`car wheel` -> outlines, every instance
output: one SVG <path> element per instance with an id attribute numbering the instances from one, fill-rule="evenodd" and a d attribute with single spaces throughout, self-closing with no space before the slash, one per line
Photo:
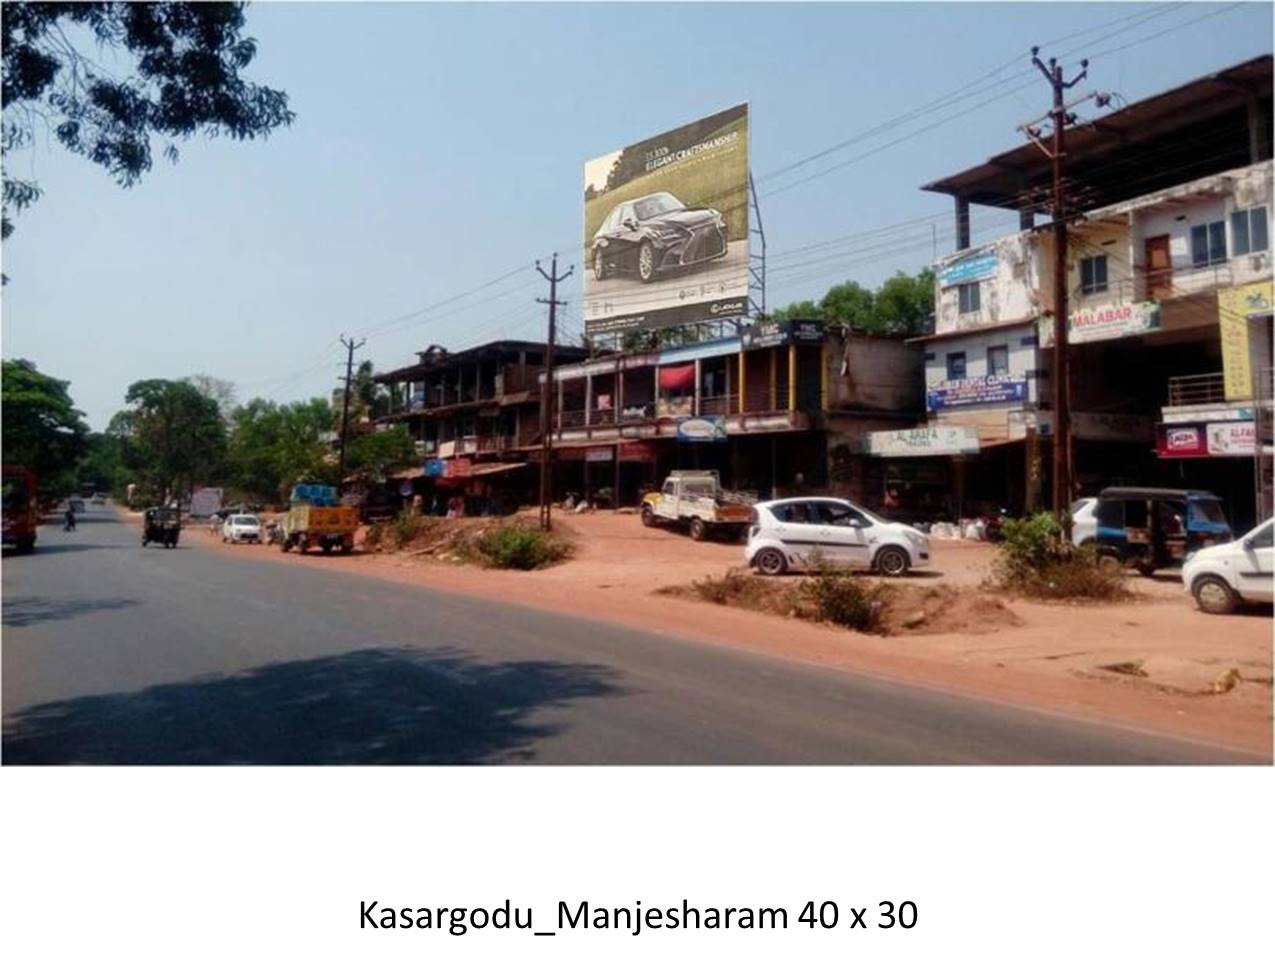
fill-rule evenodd
<path id="1" fill-rule="evenodd" d="M 1134 564 L 1134 567 L 1139 574 L 1145 577 L 1149 577 L 1155 572 L 1156 568 L 1154 563 L 1147 561 L 1139 561 Z"/>
<path id="2" fill-rule="evenodd" d="M 1123 564 L 1118 554 L 1110 551 L 1101 551 L 1098 557 L 1098 566 L 1100 570 L 1112 573 L 1119 571 L 1123 568 Z"/>
<path id="3" fill-rule="evenodd" d="M 330 554 L 333 548 L 331 542 L 324 542 L 321 547 L 323 554 Z"/>
<path id="4" fill-rule="evenodd" d="M 690 535 L 693 540 L 698 541 L 704 541 L 708 534 L 708 528 L 705 522 L 699 518 L 693 518 L 690 524 Z"/>
<path id="5" fill-rule="evenodd" d="M 147 539 L 143 538 L 141 543 L 142 547 L 147 547 L 148 543 Z"/>
<path id="6" fill-rule="evenodd" d="M 642 524 L 647 527 L 653 527 L 657 524 L 653 510 L 649 504 L 642 506 L 641 517 Z"/>
<path id="7" fill-rule="evenodd" d="M 649 241 L 643 241 L 639 248 L 637 263 L 637 271 L 639 279 L 644 283 L 648 283 L 654 279 L 655 273 L 655 251 Z"/>
<path id="8" fill-rule="evenodd" d="M 1224 580 L 1216 576 L 1208 575 L 1197 578 L 1192 587 L 1192 593 L 1200 610 L 1212 614 L 1230 614 L 1237 608 L 1238 597 Z"/>
<path id="9" fill-rule="evenodd" d="M 287 538 L 283 538 L 280 542 L 280 548 L 281 552 L 287 553 L 290 548 L 290 542 Z"/>
<path id="10" fill-rule="evenodd" d="M 607 270 L 601 247 L 594 251 L 593 267 L 596 280 L 601 281 L 607 277 Z"/>
<path id="11" fill-rule="evenodd" d="M 753 563 L 757 570 L 761 573 L 768 576 L 780 576 L 787 570 L 787 561 L 784 555 L 780 550 L 773 548 L 764 548 L 754 556 Z"/>
<path id="12" fill-rule="evenodd" d="M 905 575 L 910 567 L 910 559 L 906 551 L 898 547 L 888 546 L 878 552 L 876 559 L 876 567 L 880 574 L 890 577 L 897 577 Z"/>

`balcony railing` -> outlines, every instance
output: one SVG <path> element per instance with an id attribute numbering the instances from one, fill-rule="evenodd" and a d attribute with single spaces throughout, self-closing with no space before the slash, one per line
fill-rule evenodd
<path id="1" fill-rule="evenodd" d="M 738 413 L 738 396 L 734 393 L 725 395 L 713 396 L 701 396 L 699 403 L 699 415 L 729 415 Z"/>
<path id="2" fill-rule="evenodd" d="M 1171 377 L 1168 382 L 1169 407 L 1222 403 L 1226 401 L 1226 397 L 1223 372 Z"/>

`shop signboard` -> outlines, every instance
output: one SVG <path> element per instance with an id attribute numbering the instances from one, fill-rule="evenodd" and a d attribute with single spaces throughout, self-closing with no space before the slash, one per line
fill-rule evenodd
<path id="1" fill-rule="evenodd" d="M 1205 430 L 1208 454 L 1216 456 L 1254 456 L 1256 451 L 1256 423 L 1252 421 L 1236 422 L 1208 423 Z"/>
<path id="2" fill-rule="evenodd" d="M 727 431 L 724 416 L 703 416 L 684 419 L 677 424 L 677 441 L 682 442 L 718 442 L 727 440 Z"/>
<path id="3" fill-rule="evenodd" d="M 742 348 L 755 349 L 786 345 L 790 343 L 803 344 L 821 344 L 824 338 L 824 330 L 822 322 L 810 320 L 766 320 L 757 322 L 745 329 L 741 337 Z"/>
<path id="4" fill-rule="evenodd" d="M 1023 403 L 1028 398 L 1027 381 L 1004 375 L 988 375 L 962 379 L 942 381 L 927 390 L 927 410 L 934 411 L 960 406 Z"/>
<path id="5" fill-rule="evenodd" d="M 601 447 L 593 447 L 585 450 L 585 461 L 590 462 L 608 462 L 612 461 L 614 450 L 612 446 L 603 446 Z"/>
<path id="6" fill-rule="evenodd" d="M 1207 456 L 1208 452 L 1203 425 L 1195 424 L 1163 424 L 1158 427 L 1157 436 L 1157 453 L 1160 457 L 1171 458 L 1190 458 Z"/>
<path id="7" fill-rule="evenodd" d="M 438 446 L 438 451 L 439 457 L 445 459 L 453 457 L 456 453 L 457 448 L 457 444 L 455 440 L 440 442 Z"/>
<path id="8" fill-rule="evenodd" d="M 445 466 L 444 477 L 449 478 L 464 478 L 469 477 L 472 473 L 473 460 L 466 458 L 455 458 L 444 463 Z"/>
<path id="9" fill-rule="evenodd" d="M 1265 281 L 1218 290 L 1219 333 L 1222 347 L 1225 398 L 1229 401 L 1252 398 L 1254 389 L 1253 380 L 1250 322 L 1272 316 L 1272 281 Z"/>
<path id="10" fill-rule="evenodd" d="M 864 450 L 866 454 L 881 457 L 914 457 L 978 453 L 980 445 L 977 430 L 968 426 L 923 426 L 911 429 L 867 433 L 864 439 Z"/>
<path id="11" fill-rule="evenodd" d="M 191 497 L 189 512 L 189 516 L 202 518 L 211 516 L 221 510 L 222 506 L 223 490 L 219 488 L 209 487 L 201 487 L 194 490 Z"/>
<path id="12" fill-rule="evenodd" d="M 994 247 L 989 247 L 969 254 L 942 267 L 939 272 L 939 287 L 947 287 L 982 280 L 993 276 L 997 271 L 998 258 Z"/>
<path id="13" fill-rule="evenodd" d="M 1109 340 L 1145 334 L 1161 330 L 1161 315 L 1159 302 L 1145 301 L 1094 307 L 1085 307 L 1072 312 L 1069 319 L 1068 339 L 1071 344 Z M 1038 326 L 1038 342 L 1040 347 L 1051 347 L 1053 343 L 1053 317 L 1047 314 L 1041 317 Z"/>
<path id="14" fill-rule="evenodd" d="M 656 451 L 654 443 L 644 440 L 622 442 L 619 447 L 620 461 L 641 462 L 656 462 Z"/>
<path id="15" fill-rule="evenodd" d="M 424 462 L 423 467 L 425 477 L 434 478 L 444 477 L 446 469 L 446 463 L 440 459 L 429 459 Z"/>

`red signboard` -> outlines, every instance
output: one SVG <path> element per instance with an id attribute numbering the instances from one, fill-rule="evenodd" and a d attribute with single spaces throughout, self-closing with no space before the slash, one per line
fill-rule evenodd
<path id="1" fill-rule="evenodd" d="M 643 462 L 654 462 L 656 458 L 656 451 L 654 442 L 643 440 L 624 442 L 620 444 L 620 461 Z"/>
<path id="2" fill-rule="evenodd" d="M 1201 425 L 1195 424 L 1160 424 L 1157 429 L 1157 453 L 1160 457 L 1177 458 L 1207 457 L 1209 453 L 1207 445 L 1205 428 Z"/>
<path id="3" fill-rule="evenodd" d="M 444 475 L 449 478 L 463 478 L 471 475 L 472 467 L 472 460 L 465 458 L 450 459 L 445 461 Z"/>

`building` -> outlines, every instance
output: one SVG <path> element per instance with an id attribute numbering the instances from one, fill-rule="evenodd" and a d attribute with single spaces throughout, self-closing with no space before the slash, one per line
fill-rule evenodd
<path id="1" fill-rule="evenodd" d="M 1264 55 L 1068 129 L 1067 170 L 1069 203 L 1084 214 L 1069 226 L 1068 272 L 1073 474 L 1079 496 L 1119 482 L 1209 488 L 1226 499 L 1233 523 L 1242 528 L 1270 512 L 1270 434 L 1272 165 L 1271 160 L 1272 58 Z M 906 466 L 928 486 L 943 494 L 962 516 L 992 503 L 1019 512 L 1041 505 L 1050 477 L 1053 286 L 1052 231 L 1035 226 L 1035 216 L 1048 208 L 1052 181 L 1048 157 L 1028 142 L 985 163 L 924 186 L 954 196 L 958 251 L 936 262 L 936 331 L 918 340 L 925 358 L 926 422 L 911 432 L 869 439 L 867 447 L 897 474 Z M 1019 230 L 986 245 L 970 245 L 970 204 L 1016 211 Z"/>
<path id="2" fill-rule="evenodd" d="M 545 360 L 545 344 L 503 339 L 453 353 L 434 345 L 418 353 L 416 363 L 374 376 L 377 382 L 391 387 L 400 407 L 377 420 L 378 425 L 404 424 L 415 441 L 422 463 L 393 477 L 400 498 L 420 495 L 428 506 L 435 496 L 460 495 L 470 501 L 469 511 L 478 511 L 483 500 L 495 501 L 508 510 L 534 500 L 535 480 L 528 453 L 540 440 L 541 375 Z M 556 346 L 555 360 L 569 364 L 588 356 L 580 347 Z"/>
<path id="3" fill-rule="evenodd" d="M 622 353 L 555 367 L 554 492 L 572 491 L 591 496 L 601 490 L 618 504 L 633 504 L 674 468 L 716 469 L 727 486 L 752 491 L 763 497 L 811 489 L 841 491 L 863 496 L 871 487 L 857 454 L 857 440 L 865 431 L 911 423 L 920 411 L 919 353 L 897 340 L 849 335 L 814 321 L 762 321 L 729 336 L 646 352 Z"/>

